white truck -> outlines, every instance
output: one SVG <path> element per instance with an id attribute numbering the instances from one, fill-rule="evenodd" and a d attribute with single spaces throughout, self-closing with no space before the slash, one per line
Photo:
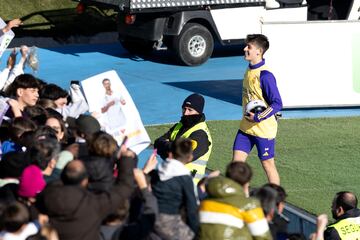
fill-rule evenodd
<path id="1" fill-rule="evenodd" d="M 261 25 L 266 22 L 300 22 L 312 20 L 331 20 L 335 19 L 350 20 L 359 20 L 360 0 L 239 0 L 78 0 L 82 6 L 94 5 L 98 7 L 112 8 L 118 11 L 118 23 L 119 39 L 124 48 L 133 53 L 149 53 L 154 49 L 160 50 L 165 47 L 174 52 L 180 64 L 191 66 L 199 65 L 207 61 L 212 54 L 214 47 L 214 42 L 217 41 L 222 45 L 242 44 L 247 34 L 254 33 L 261 33 Z"/>

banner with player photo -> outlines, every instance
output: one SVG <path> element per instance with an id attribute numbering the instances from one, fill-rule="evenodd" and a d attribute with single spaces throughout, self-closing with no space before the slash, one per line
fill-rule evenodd
<path id="1" fill-rule="evenodd" d="M 138 154 L 150 144 L 150 139 L 144 127 L 137 109 L 131 97 L 115 70 L 102 73 L 81 81 L 82 86 L 89 106 L 89 110 L 92 115 L 97 118 L 100 123 L 102 129 L 113 136 L 120 145 L 123 141 L 124 137 L 128 137 L 126 145 L 133 151 Z"/>
<path id="2" fill-rule="evenodd" d="M 10 30 L 10 31 L 7 32 L 0 36 L 0 59 L 2 55 L 7 48 L 10 43 L 15 36 L 14 32 Z M 3 29 L 6 25 L 6 23 L 0 17 L 0 29 Z"/>

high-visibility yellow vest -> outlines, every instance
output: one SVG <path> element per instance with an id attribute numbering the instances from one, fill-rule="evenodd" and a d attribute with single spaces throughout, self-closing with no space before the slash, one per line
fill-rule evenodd
<path id="1" fill-rule="evenodd" d="M 355 217 L 353 218 L 349 218 L 341 220 L 338 222 L 329 226 L 335 228 L 339 235 L 342 240 L 359 240 L 360 238 L 360 217 Z"/>
<path id="2" fill-rule="evenodd" d="M 191 172 L 195 170 L 196 172 L 194 178 L 194 183 L 198 183 L 205 175 L 206 166 L 210 156 L 212 148 L 212 139 L 206 123 L 204 122 L 200 122 L 189 129 L 184 133 L 180 136 L 183 138 L 189 138 L 190 135 L 194 132 L 198 130 L 202 130 L 205 131 L 208 137 L 208 140 L 210 143 L 208 150 L 205 154 L 201 156 L 196 160 L 192 162 L 185 165 Z M 176 137 L 183 125 L 180 121 L 175 127 L 170 136 L 170 141 L 175 141 Z M 195 149 L 197 145 L 193 145 L 193 149 Z"/>

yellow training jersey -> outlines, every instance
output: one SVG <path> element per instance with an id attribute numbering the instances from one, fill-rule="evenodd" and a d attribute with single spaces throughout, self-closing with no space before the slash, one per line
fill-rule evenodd
<path id="1" fill-rule="evenodd" d="M 252 68 L 250 66 L 245 73 L 243 83 L 242 98 L 243 114 L 245 114 L 245 108 L 248 103 L 253 100 L 261 100 L 267 104 L 267 109 L 259 115 L 266 114 L 273 110 L 269 106 L 263 95 L 263 91 L 261 87 L 260 76 L 261 72 L 267 70 L 267 68 L 263 63 L 261 66 Z M 272 139 L 276 137 L 277 129 L 277 121 L 274 115 L 259 122 L 252 122 L 243 117 L 240 123 L 240 130 L 250 135 L 263 138 Z"/>

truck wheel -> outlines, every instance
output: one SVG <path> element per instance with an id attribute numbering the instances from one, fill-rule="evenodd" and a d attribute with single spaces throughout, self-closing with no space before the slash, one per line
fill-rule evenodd
<path id="1" fill-rule="evenodd" d="M 126 38 L 128 39 L 120 40 L 120 41 L 122 45 L 126 50 L 132 54 L 149 54 L 152 52 L 154 43 L 152 41 L 148 41 L 140 39 L 132 38 Z"/>
<path id="2" fill-rule="evenodd" d="M 173 42 L 173 48 L 179 61 L 184 65 L 193 66 L 200 65 L 208 60 L 212 53 L 214 47 L 214 43 L 212 35 L 207 28 L 202 25 L 195 23 L 187 23 L 184 27 L 179 35 L 174 37 Z"/>

